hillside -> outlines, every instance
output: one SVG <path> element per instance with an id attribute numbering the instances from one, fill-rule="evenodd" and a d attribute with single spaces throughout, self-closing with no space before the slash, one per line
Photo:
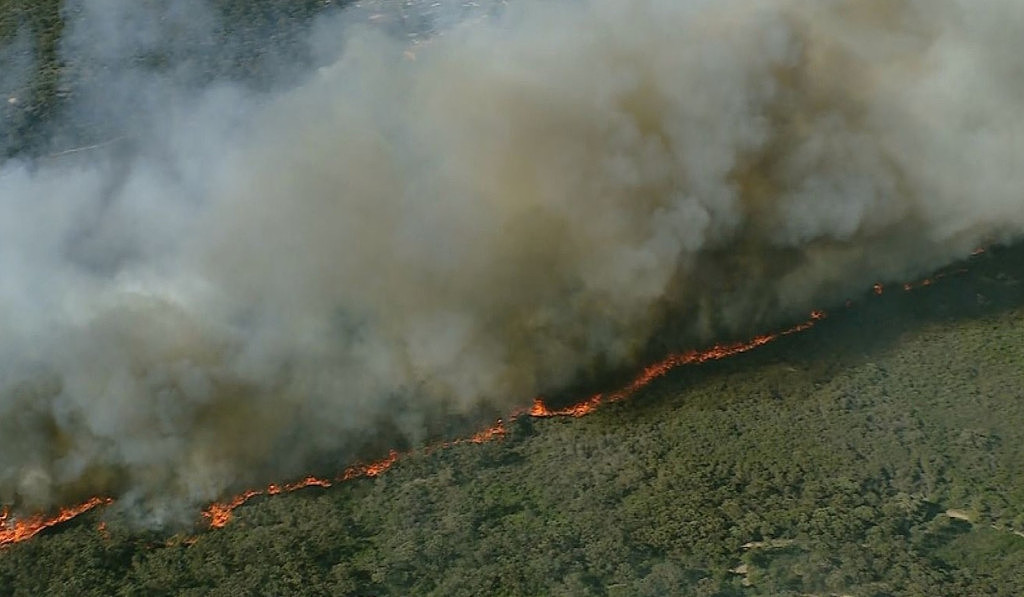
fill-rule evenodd
<path id="1" fill-rule="evenodd" d="M 1021 248 L 975 257 L 969 271 L 909 292 L 894 289 L 880 297 L 866 296 L 809 331 L 726 361 L 679 369 L 631 399 L 581 419 L 517 420 L 503 440 L 408 456 L 381 477 L 255 501 L 237 511 L 235 520 L 223 530 L 167 533 L 134 531 L 112 520 L 97 530 L 107 513 L 95 512 L 0 554 L 0 585 L 21 596 L 68 591 L 78 594 L 605 595 L 717 594 L 721 595 L 850 594 L 854 595 L 1019 594 L 1024 590 L 1024 494 L 1017 478 L 1024 444 L 1023 289 L 1020 284 Z"/>

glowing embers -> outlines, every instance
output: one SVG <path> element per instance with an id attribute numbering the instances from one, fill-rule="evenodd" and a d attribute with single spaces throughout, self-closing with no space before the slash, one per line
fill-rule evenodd
<path id="1" fill-rule="evenodd" d="M 113 503 L 113 498 L 94 497 L 76 506 L 61 509 L 56 515 L 49 517 L 42 514 L 38 514 L 22 519 L 12 519 L 8 507 L 0 511 L 0 548 L 32 538 L 44 529 L 52 527 L 72 519 L 96 507 Z"/>

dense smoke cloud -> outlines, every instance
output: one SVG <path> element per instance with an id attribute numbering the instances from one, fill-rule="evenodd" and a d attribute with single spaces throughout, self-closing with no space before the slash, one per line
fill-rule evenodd
<path id="1" fill-rule="evenodd" d="M 0 501 L 36 508 L 94 493 L 114 494 L 155 522 L 244 485 L 296 477 L 312 466 L 341 465 L 382 435 L 416 444 L 451 417 L 498 413 L 630 361 L 666 328 L 680 347 L 769 326 L 882 280 L 899 280 L 1024 232 L 1024 119 L 1024 5 L 1016 0 L 828 0 L 639 0 L 517 1 L 489 16 L 452 24 L 416 44 L 343 11 L 313 27 L 309 52 L 322 66 L 257 91 L 196 75 L 186 58 L 158 76 L 133 67 L 124 58 L 150 46 L 187 53 L 210 46 L 210 13 L 199 0 L 164 8 L 125 0 L 82 0 L 69 14 L 67 59 L 94 64 L 72 115 L 112 125 L 131 141 L 66 158 L 8 161 L 0 172 Z"/>

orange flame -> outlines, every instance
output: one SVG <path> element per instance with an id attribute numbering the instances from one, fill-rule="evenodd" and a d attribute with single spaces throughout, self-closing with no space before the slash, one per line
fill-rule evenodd
<path id="1" fill-rule="evenodd" d="M 232 518 L 234 510 L 255 497 L 262 495 L 276 495 L 312 486 L 331 487 L 332 483 L 329 480 L 310 476 L 295 482 L 283 485 L 271 484 L 262 490 L 254 489 L 248 490 L 236 496 L 228 502 L 214 502 L 201 513 L 205 518 L 209 519 L 210 526 L 214 528 L 220 528 L 226 525 Z"/>
<path id="2" fill-rule="evenodd" d="M 24 519 L 12 519 L 9 508 L 5 507 L 0 511 L 0 548 L 29 539 L 46 529 L 63 523 L 99 506 L 111 504 L 114 499 L 102 497 L 94 497 L 76 506 L 61 509 L 56 515 L 49 517 L 42 514 L 37 514 Z"/>
<path id="3" fill-rule="evenodd" d="M 226 502 L 215 502 L 202 512 L 212 528 L 221 528 L 231 521 L 233 511 L 253 498 L 262 495 L 272 496 L 314 486 L 327 488 L 333 486 L 330 480 L 310 476 L 296 482 L 284 485 L 271 484 L 264 490 L 249 490 Z M 342 482 L 364 477 L 372 478 L 381 475 L 392 466 L 403 455 L 392 449 L 387 457 L 367 464 L 359 464 L 348 467 L 335 480 Z M 507 434 L 503 421 L 498 420 L 496 424 L 478 432 L 467 438 L 462 438 L 441 444 L 435 448 L 445 448 L 464 443 L 480 444 L 492 441 Z"/>
<path id="4" fill-rule="evenodd" d="M 814 311 L 808 320 L 780 332 L 758 336 L 748 341 L 717 345 L 705 350 L 673 354 L 647 367 L 627 386 L 611 394 L 598 394 L 576 404 L 557 410 L 549 409 L 540 398 L 535 399 L 532 407 L 525 411 L 525 415 L 537 418 L 546 418 L 560 416 L 581 417 L 592 412 L 604 404 L 623 400 L 679 366 L 701 363 L 733 356 L 764 345 L 780 337 L 804 331 L 826 317 L 825 311 Z M 309 477 L 301 481 L 283 486 L 272 484 L 265 490 L 249 490 L 226 502 L 213 503 L 203 513 L 213 528 L 221 528 L 231 520 L 233 511 L 253 498 L 262 495 L 275 495 L 296 490 L 313 485 L 329 487 L 330 483 L 322 479 Z M 364 477 L 377 477 L 393 466 L 402 455 L 392 450 L 386 458 L 366 464 L 349 466 L 336 480 L 342 482 Z M 482 444 L 502 437 L 508 432 L 500 419 L 496 424 L 469 437 L 442 443 L 426 450 L 442 449 L 464 443 Z M 512 418 L 524 413 L 513 413 Z"/>
<path id="5" fill-rule="evenodd" d="M 400 456 L 396 450 L 390 450 L 388 457 L 366 464 L 359 464 L 348 467 L 342 474 L 336 478 L 340 481 L 347 481 L 358 478 L 365 477 L 373 478 L 378 476 L 393 466 Z"/>
<path id="6" fill-rule="evenodd" d="M 611 394 L 597 394 L 579 403 L 563 408 L 553 410 L 546 406 L 541 398 L 535 398 L 533 406 L 526 412 L 530 417 L 543 418 L 564 416 L 573 417 L 582 417 L 592 412 L 604 404 L 616 402 L 626 399 L 659 378 L 664 376 L 677 367 L 722 359 L 740 354 L 764 345 L 778 338 L 807 330 L 828 315 L 821 310 L 812 312 L 810 318 L 806 321 L 779 332 L 758 336 L 748 341 L 717 345 L 705 350 L 671 354 L 660 361 L 648 366 L 631 382 L 623 388 Z"/>
<path id="7" fill-rule="evenodd" d="M 716 345 L 703 351 L 691 351 L 671 355 L 647 367 L 627 386 L 611 394 L 598 394 L 574 405 L 555 410 L 548 408 L 539 397 L 530 409 L 513 413 L 512 418 L 523 414 L 537 418 L 562 416 L 581 417 L 592 412 L 604 404 L 623 400 L 679 366 L 721 359 L 754 349 L 780 337 L 806 330 L 826 316 L 825 311 L 815 311 L 807 321 L 780 332 L 759 336 L 749 341 Z M 264 495 L 271 496 L 294 491 L 312 486 L 331 487 L 331 480 L 311 476 L 289 484 L 270 484 L 264 489 L 250 489 L 225 502 L 213 502 L 201 513 L 212 528 L 222 528 L 232 520 L 234 510 L 256 497 Z M 78 506 L 62 510 L 56 517 L 49 518 L 39 515 L 16 523 L 12 528 L 0 531 L 0 547 L 28 539 L 44 529 L 64 522 L 97 506 L 112 503 L 111 498 L 94 498 Z M 373 478 L 382 474 L 394 465 L 402 455 L 392 449 L 387 457 L 373 462 L 349 466 L 334 481 L 343 482 L 359 478 Z M 498 439 L 506 435 L 507 431 L 501 419 L 495 424 L 470 436 L 443 443 L 428 449 L 441 449 L 465 443 L 480 444 Z M 0 515 L 0 527 L 7 527 L 8 511 L 4 510 Z"/>
<path id="8" fill-rule="evenodd" d="M 467 438 L 462 438 L 442 443 L 438 447 L 442 449 L 466 443 L 475 444 L 483 444 L 503 437 L 507 432 L 503 420 L 498 419 L 495 424 L 478 432 Z"/>

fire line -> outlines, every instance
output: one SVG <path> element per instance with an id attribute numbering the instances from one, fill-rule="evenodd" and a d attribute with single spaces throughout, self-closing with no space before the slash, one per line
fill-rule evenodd
<path id="1" fill-rule="evenodd" d="M 677 367 L 722 359 L 752 350 L 778 338 L 807 330 L 827 315 L 824 311 L 813 311 L 807 321 L 778 332 L 758 336 L 748 341 L 716 345 L 704 350 L 672 354 L 645 368 L 626 386 L 612 393 L 594 395 L 576 404 L 560 409 L 550 409 L 540 397 L 535 399 L 532 406 L 512 413 L 509 418 L 513 420 L 520 416 L 540 418 L 585 416 L 603 405 L 624 400 Z M 289 484 L 271 484 L 262 489 L 251 489 L 237 495 L 228 501 L 211 503 L 202 513 L 211 528 L 222 528 L 230 522 L 235 510 L 255 497 L 276 495 L 314 486 L 327 488 L 338 482 L 377 477 L 393 466 L 404 455 L 392 450 L 387 457 L 369 463 L 353 465 L 347 468 L 333 480 L 311 476 Z M 12 520 L 8 508 L 0 512 L 0 548 L 29 539 L 45 529 L 61 524 L 101 505 L 107 505 L 115 501 L 108 497 L 95 497 L 77 506 L 61 509 L 55 516 L 49 517 L 39 514 L 23 519 Z M 467 443 L 481 444 L 501 438 L 507 433 L 503 422 L 500 418 L 495 424 L 470 436 L 427 447 L 427 452 Z"/>
<path id="2" fill-rule="evenodd" d="M 515 412 L 509 418 L 513 420 L 520 416 L 543 418 L 566 416 L 581 417 L 591 413 L 602 405 L 622 401 L 677 367 L 726 358 L 760 347 L 778 338 L 807 330 L 826 317 L 826 313 L 820 310 L 812 312 L 808 320 L 779 332 L 758 336 L 748 341 L 726 344 L 719 344 L 702 351 L 695 350 L 671 355 L 645 368 L 626 387 L 609 394 L 598 394 L 566 408 L 553 410 L 546 406 L 541 398 L 535 398 L 532 408 Z M 266 490 L 249 490 L 226 502 L 214 503 L 203 512 L 211 527 L 221 528 L 231 520 L 233 511 L 254 497 L 261 495 L 272 495 L 283 492 L 279 486 L 272 485 Z M 390 468 L 403 455 L 391 450 L 389 457 L 364 465 L 349 466 L 335 481 L 346 481 L 363 477 L 376 477 Z M 503 421 L 499 420 L 496 424 L 467 438 L 446 442 L 427 450 L 444 448 L 463 443 L 484 443 L 503 437 L 506 432 Z M 329 480 L 310 477 L 291 486 L 284 486 L 283 491 L 290 491 L 313 485 L 328 487 L 332 484 Z"/>
<path id="3" fill-rule="evenodd" d="M 108 505 L 114 501 L 111 497 L 94 497 L 76 506 L 62 508 L 55 516 L 47 517 L 42 514 L 37 514 L 24 519 L 10 520 L 10 511 L 6 506 L 0 512 L 0 548 L 30 539 L 45 529 L 61 524 L 97 507 Z"/>
<path id="4" fill-rule="evenodd" d="M 828 316 L 825 311 L 817 310 L 812 312 L 807 320 L 784 330 L 758 336 L 743 342 L 718 344 L 706 349 L 672 354 L 644 368 L 629 384 L 611 393 L 599 393 L 577 403 L 563 408 L 553 409 L 547 406 L 542 398 L 535 398 L 531 407 L 513 412 L 508 420 L 524 416 L 535 418 L 570 417 L 577 418 L 590 414 L 603 405 L 625 400 L 657 379 L 682 366 L 693 365 L 726 358 L 750 351 L 782 337 L 806 331 Z M 351 465 L 332 480 L 310 476 L 295 482 L 286 484 L 271 484 L 262 489 L 250 489 L 224 502 L 214 502 L 201 513 L 211 528 L 222 528 L 230 522 L 236 509 L 258 496 L 272 496 L 314 486 L 328 488 L 334 484 L 361 478 L 374 478 L 384 473 L 405 455 L 392 450 L 387 457 L 367 463 Z M 61 524 L 98 507 L 114 503 L 112 497 L 94 497 L 78 505 L 61 509 L 54 515 L 36 514 L 26 518 L 14 518 L 7 506 L 0 508 L 0 549 L 28 540 L 44 530 Z M 507 433 L 503 422 L 500 418 L 495 424 L 470 436 L 422 448 L 426 453 L 465 443 L 481 444 L 501 438 Z M 902 290 L 907 291 L 930 286 L 950 274 L 941 272 L 933 277 L 905 284 Z M 880 282 L 871 287 L 875 295 L 882 295 L 885 289 Z M 972 256 L 983 254 L 986 249 L 980 248 L 973 251 Z M 951 274 L 966 274 L 966 269 L 960 268 Z"/>

